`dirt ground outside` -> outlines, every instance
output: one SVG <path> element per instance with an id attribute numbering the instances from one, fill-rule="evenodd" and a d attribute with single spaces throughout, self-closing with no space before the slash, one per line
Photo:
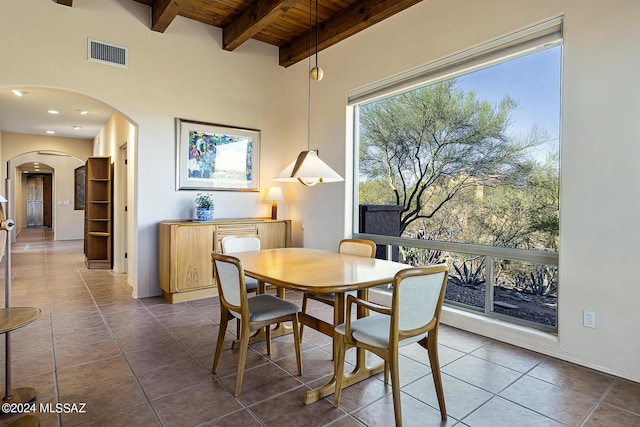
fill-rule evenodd
<path id="1" fill-rule="evenodd" d="M 499 286 L 494 286 L 494 312 L 547 326 L 556 327 L 557 323 L 557 297 L 554 295 L 545 296 L 524 292 L 516 288 L 507 288 Z M 450 283 L 448 283 L 444 299 L 479 308 L 484 308 L 485 298 L 485 284 L 474 287 L 462 286 Z"/>

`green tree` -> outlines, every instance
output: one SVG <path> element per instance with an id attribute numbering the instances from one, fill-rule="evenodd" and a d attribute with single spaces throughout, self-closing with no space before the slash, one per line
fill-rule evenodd
<path id="1" fill-rule="evenodd" d="M 543 142 L 544 138 L 539 132 L 533 132 L 524 139 L 513 139 L 507 134 L 511 112 L 518 107 L 518 103 L 507 95 L 495 105 L 478 99 L 474 91 L 466 92 L 455 87 L 454 79 L 390 97 L 361 106 L 360 123 L 360 170 L 363 188 L 370 192 L 366 198 L 373 199 L 372 190 L 383 181 L 388 191 L 379 196 L 388 203 L 402 205 L 400 229 L 402 233 L 414 222 L 431 218 L 463 190 L 480 186 L 488 186 L 514 179 L 526 165 L 525 159 L 528 149 Z"/>

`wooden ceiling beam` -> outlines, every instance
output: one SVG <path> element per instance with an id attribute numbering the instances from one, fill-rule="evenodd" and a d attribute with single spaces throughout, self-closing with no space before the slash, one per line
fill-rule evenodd
<path id="1" fill-rule="evenodd" d="M 58 4 L 59 4 L 67 6 L 72 7 L 73 3 L 73 0 L 53 0 Z"/>
<path id="2" fill-rule="evenodd" d="M 223 28 L 223 50 L 232 51 L 261 31 L 270 24 L 298 3 L 301 0 L 269 0 L 265 1 L 255 1 L 248 7 L 233 21 Z"/>
<path id="3" fill-rule="evenodd" d="M 184 0 L 156 0 L 152 7 L 152 21 L 151 30 L 163 33 L 179 13 L 181 8 L 184 3 Z"/>
<path id="4" fill-rule="evenodd" d="M 423 0 L 365 0 L 356 2 L 343 11 L 338 13 L 319 25 L 318 51 L 325 49 L 357 33 L 418 3 Z M 309 32 L 305 32 L 279 48 L 279 65 L 287 67 L 307 58 L 309 54 Z M 315 39 L 315 31 L 311 36 Z M 315 52 L 315 43 L 312 44 Z"/>

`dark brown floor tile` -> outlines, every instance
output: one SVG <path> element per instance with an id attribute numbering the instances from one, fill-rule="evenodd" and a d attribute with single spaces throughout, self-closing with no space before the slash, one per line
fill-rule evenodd
<path id="1" fill-rule="evenodd" d="M 146 348 L 139 351 L 131 352 L 125 354 L 127 360 L 136 375 L 140 375 L 154 369 L 174 364 L 192 358 L 192 357 L 181 345 L 176 342 L 167 344 L 161 348 L 157 347 Z"/>
<path id="2" fill-rule="evenodd" d="M 99 342 L 112 340 L 111 335 L 105 326 L 79 330 L 72 332 L 55 336 L 54 340 L 56 348 L 77 346 L 80 343 L 87 345 L 88 344 L 94 344 Z"/>
<path id="3" fill-rule="evenodd" d="M 170 345 L 176 343 L 176 339 L 163 329 L 154 329 L 146 330 L 137 329 L 129 332 L 130 334 L 122 336 L 117 336 L 116 341 L 123 353 L 127 354 L 149 348 L 161 348 L 166 345 Z"/>
<path id="4" fill-rule="evenodd" d="M 636 427 L 640 427 L 640 415 L 629 412 L 614 406 L 602 403 L 591 415 L 583 425 L 585 427 L 609 427 L 613 426 Z"/>
<path id="5" fill-rule="evenodd" d="M 53 322 L 53 330 L 56 335 L 60 335 L 82 329 L 86 329 L 99 327 L 104 326 L 104 321 L 101 316 L 97 315 L 78 318 L 70 318 Z"/>
<path id="6" fill-rule="evenodd" d="M 131 311 L 139 310 L 141 307 L 141 303 L 137 300 L 132 299 L 128 301 L 123 301 L 115 303 L 100 305 L 99 309 L 103 314 L 124 312 Z"/>
<path id="7" fill-rule="evenodd" d="M 85 403 L 85 413 L 76 413 L 62 414 L 62 426 L 73 425 L 99 418 L 134 407 L 138 407 L 146 403 L 146 401 L 140 389 L 131 376 L 127 378 L 122 378 L 109 382 L 75 391 L 71 393 L 62 393 L 58 402 L 71 404 Z"/>
<path id="8" fill-rule="evenodd" d="M 193 306 L 186 302 L 182 303 L 172 304 L 165 301 L 161 302 L 153 305 L 147 305 L 147 309 L 152 313 L 157 316 L 161 316 L 171 314 L 184 313 L 195 310 Z"/>
<path id="9" fill-rule="evenodd" d="M 448 417 L 447 421 L 442 422 L 440 411 L 403 393 L 401 397 L 401 402 L 403 426 L 407 427 L 448 426 L 453 426 L 457 421 L 451 417 Z M 351 414 L 356 419 L 368 426 L 391 426 L 395 424 L 393 402 L 391 394 L 389 394 L 374 403 Z"/>
<path id="10" fill-rule="evenodd" d="M 515 426 L 560 427 L 565 426 L 563 424 L 502 398 L 496 396 L 483 405 L 463 420 L 464 425 L 471 427 L 511 427 Z"/>
<path id="11" fill-rule="evenodd" d="M 237 347 L 232 349 L 231 346 L 232 339 L 231 335 L 227 334 L 223 347 L 215 376 L 218 378 L 222 378 L 236 373 L 239 354 L 239 350 Z M 249 347 L 245 364 L 246 369 L 250 369 L 270 362 L 265 356 L 257 352 L 251 347 Z M 205 366 L 212 366 L 214 354 L 197 357 Z"/>
<path id="12" fill-rule="evenodd" d="M 498 393 L 521 377 L 522 373 L 510 369 L 471 355 L 467 355 L 443 367 L 441 371 L 471 384 L 493 393 Z"/>
<path id="13" fill-rule="evenodd" d="M 278 394 L 284 393 L 293 388 L 301 386 L 303 384 L 271 362 L 267 364 L 246 370 L 245 369 L 241 395 L 237 398 L 245 405 L 250 405 L 270 398 Z M 230 392 L 235 391 L 236 376 L 231 375 L 219 380 Z"/>
<path id="14" fill-rule="evenodd" d="M 250 407 L 251 411 L 255 413 L 262 422 L 269 426 L 305 426 L 309 427 L 316 426 L 323 426 L 346 415 L 342 409 L 334 407 L 330 402 L 324 399 L 311 404 L 306 405 L 303 400 L 306 388 L 302 387 L 288 392 L 259 403 Z"/>
<path id="15" fill-rule="evenodd" d="M 84 427 L 119 427 L 140 426 L 149 427 L 162 425 L 151 408 L 149 404 L 144 404 L 121 411 L 113 413 L 103 417 L 91 420 L 80 425 Z"/>
<path id="16" fill-rule="evenodd" d="M 217 382 L 207 382 L 207 383 L 158 399 L 151 401 L 152 405 L 160 418 L 164 426 L 170 427 L 175 426 L 179 427 L 194 426 L 213 420 L 242 408 L 242 407 L 234 397 Z"/>
<path id="17" fill-rule="evenodd" d="M 301 376 L 296 378 L 305 383 L 308 383 L 332 374 L 334 370 L 331 355 L 318 349 L 312 349 L 302 352 L 302 364 L 303 372 Z M 297 365 L 295 354 L 275 362 L 284 369 L 291 375 L 297 376 Z"/>
<path id="18" fill-rule="evenodd" d="M 148 398 L 152 400 L 171 394 L 177 393 L 184 389 L 203 383 L 215 381 L 209 369 L 204 368 L 195 359 L 190 359 L 171 365 L 149 371 L 145 373 L 138 375 L 138 379 L 144 390 Z"/>
<path id="19" fill-rule="evenodd" d="M 166 330 L 175 338 L 180 341 L 186 340 L 203 335 L 215 334 L 214 343 L 217 339 L 218 325 L 209 319 L 207 321 L 188 325 L 171 327 Z M 235 336 L 235 327 L 233 327 L 233 333 Z"/>
<path id="20" fill-rule="evenodd" d="M 56 365 L 58 369 L 87 363 L 120 355 L 120 352 L 113 340 L 106 340 L 93 344 L 64 347 L 56 350 Z"/>
<path id="21" fill-rule="evenodd" d="M 391 392 L 391 385 L 385 385 L 383 381 L 375 377 L 371 377 L 343 389 L 341 393 L 340 407 L 347 412 L 351 413 L 368 405 L 378 400 Z M 318 381 L 308 386 L 317 387 L 326 384 L 330 377 L 326 377 L 323 381 Z M 327 397 L 328 401 L 332 403 L 335 396 L 331 395 Z"/>
<path id="22" fill-rule="evenodd" d="M 527 374 L 531 376 L 559 386 L 567 388 L 595 397 L 599 397 L 614 383 L 615 377 L 594 370 L 571 363 L 552 358 L 548 358 Z"/>
<path id="23" fill-rule="evenodd" d="M 347 416 L 341 418 L 328 425 L 331 427 L 364 427 L 365 425 L 361 422 L 351 416 L 347 415 Z"/>
<path id="24" fill-rule="evenodd" d="M 67 394 L 79 389 L 96 385 L 117 379 L 131 377 L 131 373 L 127 365 L 122 356 L 117 356 L 88 363 L 82 365 L 78 365 L 60 369 L 58 371 L 58 384 L 60 394 Z"/>
<path id="25" fill-rule="evenodd" d="M 511 401 L 562 423 L 570 425 L 578 425 L 585 417 L 597 402 L 597 398 L 579 392 L 569 388 L 562 387 L 528 376 L 524 376 L 499 394 L 500 396 Z"/>
<path id="26" fill-rule="evenodd" d="M 635 413 L 636 414 L 640 415 L 640 383 L 628 381 L 623 379 L 617 379 L 613 387 L 605 398 L 604 402 Z"/>
<path id="27" fill-rule="evenodd" d="M 215 326 L 215 330 L 212 328 L 208 328 L 208 330 L 204 331 L 200 334 L 188 337 L 181 341 L 185 348 L 196 357 L 206 356 L 204 355 L 212 354 L 215 350 L 217 338 L 217 326 Z"/>
<path id="28" fill-rule="evenodd" d="M 456 419 L 462 419 L 493 397 L 493 394 L 477 387 L 446 374 L 442 374 L 442 380 L 446 406 L 448 415 Z M 433 379 L 430 375 L 402 388 L 403 392 L 419 400 L 428 404 L 434 408 L 439 408 Z"/>
<path id="29" fill-rule="evenodd" d="M 43 354 L 31 354 L 21 357 L 12 357 L 11 370 L 12 377 L 15 379 L 45 374 L 53 371 L 54 367 L 53 364 L 52 351 L 48 351 Z"/>
<path id="30" fill-rule="evenodd" d="M 539 353 L 496 341 L 492 341 L 471 353 L 475 356 L 514 370 L 524 373 L 530 370 L 543 361 L 547 357 Z"/>
<path id="31" fill-rule="evenodd" d="M 475 334 L 445 325 L 440 325 L 440 332 L 438 336 L 438 343 L 462 352 L 468 353 L 478 349 L 490 341 L 488 338 Z"/>
<path id="32" fill-rule="evenodd" d="M 258 427 L 263 425 L 247 410 L 238 410 L 227 415 L 214 420 L 203 424 L 201 427 L 235 427 L 239 426 L 246 427 Z"/>
<path id="33" fill-rule="evenodd" d="M 207 325 L 212 325 L 212 321 L 197 310 L 196 310 L 188 306 L 187 310 L 178 313 L 164 314 L 166 315 L 156 316 L 159 322 L 167 328 L 182 327 L 189 327 Z"/>

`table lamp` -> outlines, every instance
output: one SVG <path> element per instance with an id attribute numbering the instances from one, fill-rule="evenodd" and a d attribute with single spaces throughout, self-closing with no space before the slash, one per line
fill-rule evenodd
<path id="1" fill-rule="evenodd" d="M 277 219 L 277 202 L 284 200 L 282 192 L 280 187 L 274 187 L 276 186 L 268 188 L 266 197 L 266 201 L 272 203 L 271 215 L 271 219 Z"/>

